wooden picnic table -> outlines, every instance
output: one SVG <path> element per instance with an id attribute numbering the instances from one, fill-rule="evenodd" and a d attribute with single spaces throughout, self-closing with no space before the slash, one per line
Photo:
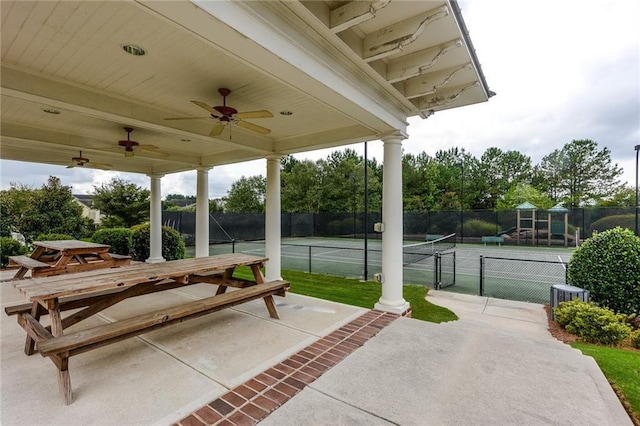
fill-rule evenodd
<path id="1" fill-rule="evenodd" d="M 59 240 L 55 241 L 37 241 L 33 243 L 35 248 L 30 256 L 9 256 L 10 261 L 20 267 L 12 279 L 23 279 L 27 272 L 31 270 L 31 277 L 40 277 L 92 270 L 102 268 L 110 268 L 129 265 L 132 257 L 109 253 L 109 245 L 73 240 Z"/>
<path id="2" fill-rule="evenodd" d="M 28 333 L 24 351 L 28 356 L 34 353 L 34 344 L 42 356 L 49 357 L 57 367 L 59 388 L 67 405 L 72 402 L 72 390 L 70 381 L 68 360 L 71 356 L 150 331 L 259 298 L 263 298 L 271 318 L 279 319 L 273 298 L 273 294 L 284 296 L 290 284 L 284 281 L 265 282 L 261 269 L 267 258 L 238 254 L 227 254 L 217 256 L 171 261 L 160 263 L 142 263 L 125 268 L 96 270 L 72 274 L 13 281 L 13 285 L 28 299 L 29 303 L 5 307 L 6 315 L 17 315 L 18 324 Z M 138 315 L 77 332 L 65 333 L 66 329 L 128 298 L 190 285 L 196 283 L 206 283 L 219 285 L 215 295 L 150 312 L 142 312 Z M 237 266 L 250 266 L 254 278 L 250 280 L 232 277 Z M 41 316 L 47 314 L 50 318 L 51 326 L 44 326 L 40 321 Z M 61 312 L 78 308 L 83 308 L 63 318 Z M 226 293 L 227 287 L 236 287 L 239 289 Z"/>

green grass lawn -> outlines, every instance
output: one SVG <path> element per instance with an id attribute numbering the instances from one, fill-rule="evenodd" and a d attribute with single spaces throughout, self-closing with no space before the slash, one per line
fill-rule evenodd
<path id="1" fill-rule="evenodd" d="M 381 296 L 381 285 L 372 281 L 362 282 L 358 280 L 330 275 L 319 274 L 288 270 L 282 270 L 283 279 L 291 283 L 290 291 L 294 293 L 370 309 L 374 306 Z M 437 323 L 459 319 L 454 313 L 447 309 L 433 304 L 425 300 L 426 288 L 422 286 L 405 285 L 403 289 L 404 298 L 412 307 L 412 318 Z M 235 275 L 250 280 L 253 276 L 248 268 L 238 268 Z"/>
<path id="2" fill-rule="evenodd" d="M 621 391 L 629 405 L 635 413 L 637 419 L 640 420 L 640 352 L 633 351 L 584 343 L 575 342 L 570 345 L 580 350 L 586 355 L 593 357 L 608 380 L 613 384 Z"/>

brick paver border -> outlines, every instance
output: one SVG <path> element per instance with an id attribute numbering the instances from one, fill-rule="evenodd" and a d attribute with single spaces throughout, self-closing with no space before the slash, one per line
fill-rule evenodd
<path id="1" fill-rule="evenodd" d="M 399 317 L 399 315 L 379 311 L 371 310 L 274 366 L 259 374 L 255 377 L 188 415 L 173 426 L 233 425 L 240 426 L 256 424 L 299 392 L 374 336 L 382 329 Z"/>

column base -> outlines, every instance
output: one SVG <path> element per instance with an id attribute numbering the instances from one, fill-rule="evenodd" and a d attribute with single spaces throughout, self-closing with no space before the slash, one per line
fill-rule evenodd
<path id="1" fill-rule="evenodd" d="M 159 263 L 166 262 L 166 259 L 162 258 L 164 257 L 160 257 L 158 258 L 149 258 L 144 261 L 147 263 Z"/>
<path id="2" fill-rule="evenodd" d="M 374 309 L 377 310 L 396 314 L 409 317 L 411 316 L 411 305 L 407 302 L 402 303 L 404 304 L 393 306 L 388 305 L 378 302 L 374 305 Z"/>

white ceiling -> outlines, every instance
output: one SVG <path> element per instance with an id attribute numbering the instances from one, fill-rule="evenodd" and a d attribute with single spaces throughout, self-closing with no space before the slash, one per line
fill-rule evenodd
<path id="1" fill-rule="evenodd" d="M 32 1 L 0 1 L 1 20 L 1 121 L 0 158 L 41 163 L 66 164 L 80 152 L 92 162 L 112 164 L 114 170 L 151 174 L 162 174 L 262 158 L 271 154 L 286 154 L 380 138 L 389 133 L 406 131 L 406 117 L 486 101 L 491 94 L 481 73 L 456 4 L 445 1 L 272 1 L 268 2 L 142 1 Z M 269 110 L 274 117 L 246 120 L 272 130 L 267 136 L 229 125 L 219 137 L 208 136 L 216 121 L 204 110 L 189 101 L 197 100 L 212 106 L 223 104 L 218 88 L 230 88 L 227 104 L 240 111 Z M 141 151 L 127 158 L 117 142 L 126 138 L 126 126 L 134 128 L 130 138 L 144 145 L 156 145 L 164 157 Z M 147 55 L 131 56 L 121 48 L 128 43 L 145 48 Z M 168 121 L 168 117 L 203 117 L 202 119 Z"/>

